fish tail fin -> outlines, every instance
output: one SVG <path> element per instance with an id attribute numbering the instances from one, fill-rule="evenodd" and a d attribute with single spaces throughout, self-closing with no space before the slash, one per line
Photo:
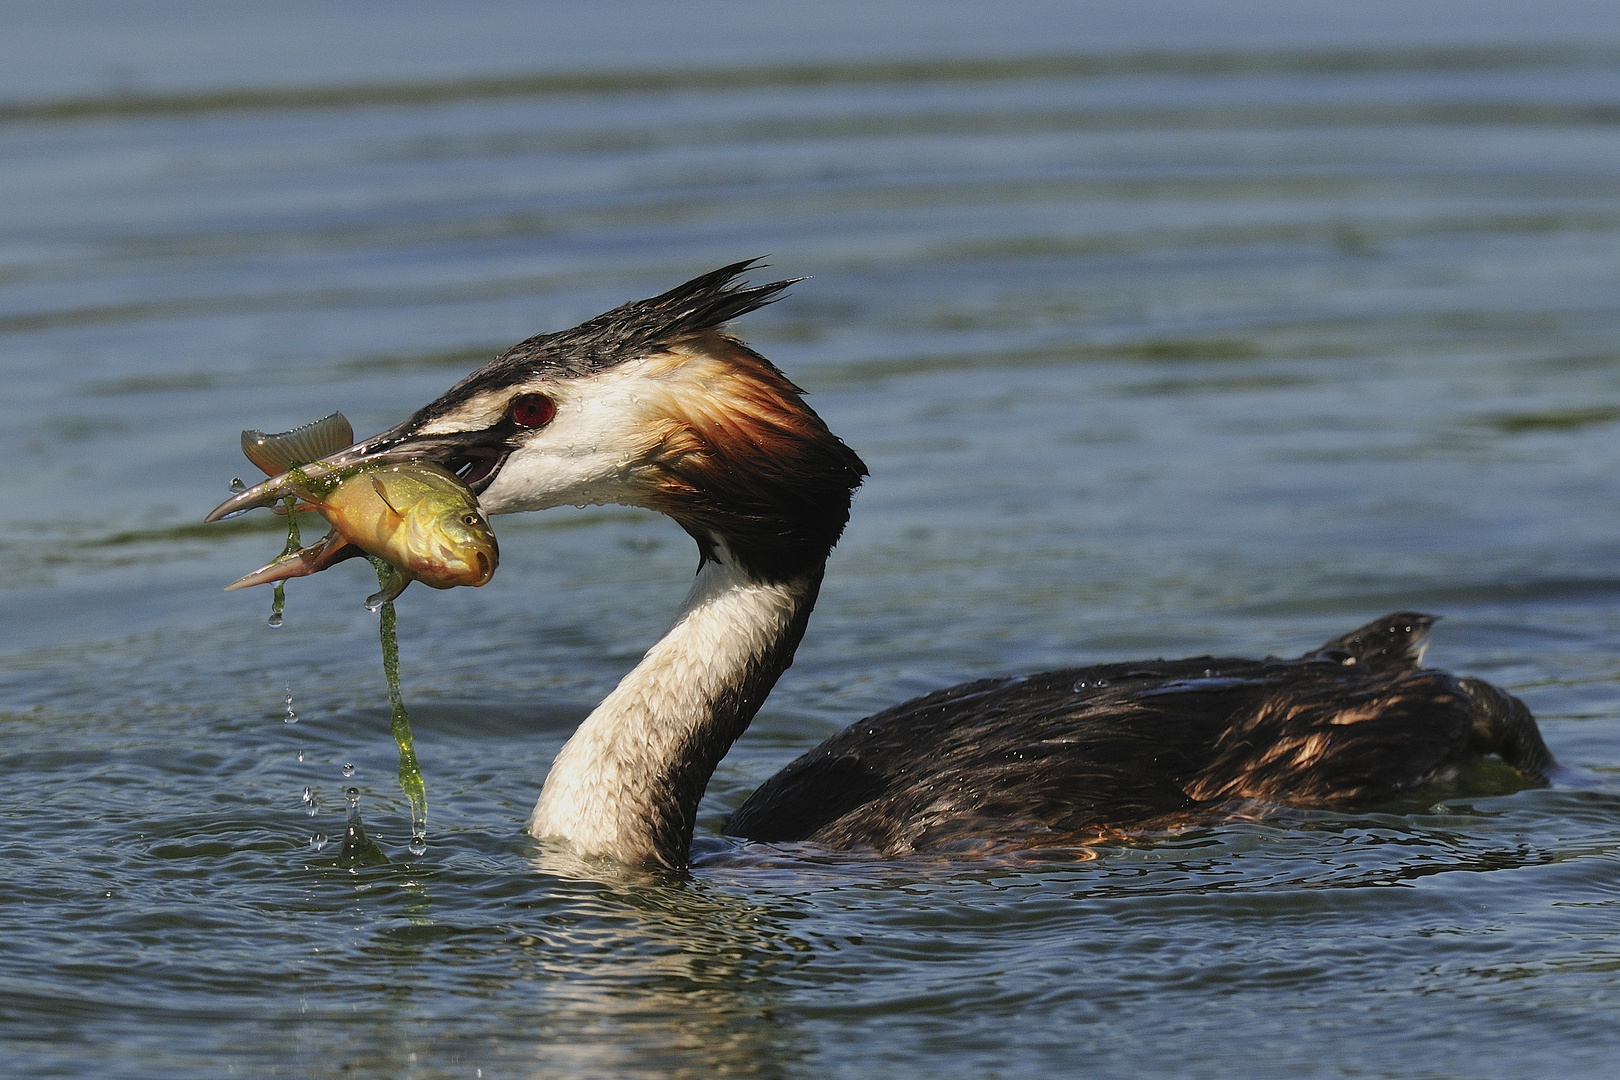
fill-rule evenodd
<path id="1" fill-rule="evenodd" d="M 306 464 L 348 447 L 354 443 L 353 427 L 340 411 L 319 420 L 286 432 L 270 434 L 257 430 L 243 430 L 241 437 L 243 451 L 252 463 L 268 475 L 277 476 L 294 467 Z"/>
<path id="2" fill-rule="evenodd" d="M 296 552 L 280 557 L 271 563 L 240 578 L 225 587 L 226 592 L 312 574 L 360 552 L 334 531 L 315 543 Z"/>
<path id="3" fill-rule="evenodd" d="M 301 551 L 277 559 L 271 563 L 239 578 L 224 587 L 224 591 L 232 591 L 306 575 L 311 573 Z"/>
<path id="4" fill-rule="evenodd" d="M 1483 753 L 1495 753 L 1528 780 L 1543 785 L 1549 783 L 1549 773 L 1559 766 L 1543 740 L 1532 714 L 1518 698 L 1480 679 L 1465 677 L 1458 680 L 1469 698 L 1473 748 Z"/>

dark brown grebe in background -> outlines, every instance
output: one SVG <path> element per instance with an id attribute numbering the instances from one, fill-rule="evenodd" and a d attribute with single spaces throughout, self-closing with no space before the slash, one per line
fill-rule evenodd
<path id="1" fill-rule="evenodd" d="M 865 466 L 823 423 L 779 370 L 719 326 L 773 300 L 790 282 L 743 286 L 746 261 L 704 275 L 659 296 L 622 306 L 570 330 L 530 338 L 506 351 L 396 427 L 325 460 L 338 467 L 364 460 L 433 460 L 463 475 L 489 514 L 608 502 L 646 507 L 671 516 L 695 539 L 701 557 L 697 579 L 670 630 L 587 719 L 558 754 L 528 826 L 533 835 L 567 840 L 578 852 L 636 863 L 686 864 L 699 801 L 717 763 L 746 727 L 795 653 Z M 1212 658 L 1113 664 L 968 683 L 916 699 L 852 725 L 768 779 L 728 820 L 734 836 L 898 853 L 978 849 L 988 843 L 1058 844 L 1250 800 L 1315 807 L 1376 800 L 1444 776 L 1469 758 L 1496 753 L 1532 784 L 1544 784 L 1553 761 L 1523 703 L 1484 682 L 1419 667 L 1432 618 L 1397 612 L 1294 660 Z M 209 520 L 285 495 L 285 477 L 272 479 L 216 508 Z"/>

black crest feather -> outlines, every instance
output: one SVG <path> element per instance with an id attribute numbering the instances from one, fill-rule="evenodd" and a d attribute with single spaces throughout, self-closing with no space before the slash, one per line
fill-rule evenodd
<path id="1" fill-rule="evenodd" d="M 626 303 L 570 329 L 536 336 L 519 342 L 455 386 L 439 404 L 455 400 L 535 374 L 574 377 L 592 374 L 681 341 L 773 302 L 781 292 L 803 277 L 752 286 L 737 281 L 744 273 L 761 265 L 757 258 L 733 263 L 695 278 L 652 298 Z"/>

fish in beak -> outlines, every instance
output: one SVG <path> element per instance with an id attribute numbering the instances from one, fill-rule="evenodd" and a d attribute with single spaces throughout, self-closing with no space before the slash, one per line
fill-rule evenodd
<path id="1" fill-rule="evenodd" d="M 481 586 L 490 580 L 498 563 L 498 546 L 470 488 L 450 471 L 430 461 L 386 455 L 355 454 L 352 429 L 340 413 L 286 433 L 243 432 L 244 454 L 273 478 L 236 498 L 251 496 L 250 505 L 216 510 L 217 517 L 293 496 L 298 508 L 318 511 L 334 528 L 318 543 L 286 555 L 226 586 L 235 589 L 311 574 L 362 552 L 387 560 L 396 570 L 383 591 L 367 599 L 371 608 L 394 599 L 414 579 L 440 590 L 460 585 Z"/>

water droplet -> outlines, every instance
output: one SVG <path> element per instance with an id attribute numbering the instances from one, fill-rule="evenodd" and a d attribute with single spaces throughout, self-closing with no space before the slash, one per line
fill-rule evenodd
<path id="1" fill-rule="evenodd" d="M 1209 677 L 1213 675 L 1212 669 L 1206 668 L 1203 672 L 1203 677 Z"/>
<path id="2" fill-rule="evenodd" d="M 310 836 L 309 841 L 310 846 L 317 852 L 322 850 L 328 844 L 328 839 L 324 833 L 317 832 Z"/>
<path id="3" fill-rule="evenodd" d="M 247 490 L 247 486 L 244 480 L 239 477 L 235 477 L 230 481 L 229 488 L 233 493 L 241 493 Z"/>
<path id="4" fill-rule="evenodd" d="M 280 628 L 283 624 L 283 614 L 280 612 L 273 612 L 268 618 L 267 625 L 273 628 Z"/>
<path id="5" fill-rule="evenodd" d="M 285 688 L 286 698 L 286 714 L 284 718 L 284 723 L 291 724 L 297 723 L 299 718 L 293 707 L 293 696 L 289 688 Z"/>
<path id="6" fill-rule="evenodd" d="M 360 793 L 359 788 L 351 786 L 344 789 L 344 794 L 351 811 L 356 810 Z"/>
<path id="7" fill-rule="evenodd" d="M 427 844 L 425 836 L 413 835 L 407 845 L 407 849 L 412 855 L 419 856 L 424 855 L 427 849 Z"/>
<path id="8" fill-rule="evenodd" d="M 1105 679 L 1099 679 L 1095 681 L 1095 685 L 1100 688 L 1108 686 L 1108 681 Z"/>
<path id="9" fill-rule="evenodd" d="M 355 772 L 355 766 L 351 763 L 345 763 L 342 767 L 342 774 L 345 778 L 349 778 L 353 776 Z"/>
<path id="10" fill-rule="evenodd" d="M 1080 692 L 1088 688 L 1090 684 L 1085 680 L 1080 680 L 1074 683 L 1073 688 L 1074 692 Z"/>
<path id="11" fill-rule="evenodd" d="M 297 751 L 296 758 L 297 762 L 302 763 L 304 760 L 305 751 L 301 749 Z"/>

